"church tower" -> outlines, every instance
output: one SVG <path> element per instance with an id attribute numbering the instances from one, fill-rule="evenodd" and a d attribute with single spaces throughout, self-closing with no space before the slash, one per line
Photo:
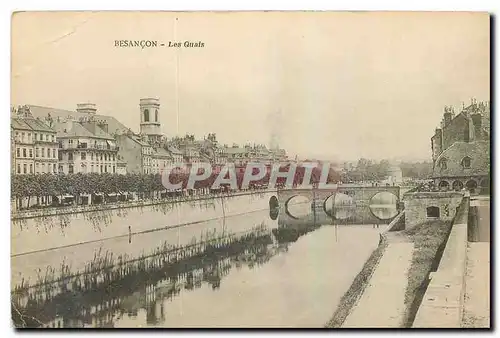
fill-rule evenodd
<path id="1" fill-rule="evenodd" d="M 146 135 L 150 142 L 156 142 L 160 140 L 162 135 L 161 130 L 161 126 L 159 112 L 160 104 L 158 99 L 154 98 L 144 98 L 140 100 L 140 114 L 141 118 L 140 129 L 141 134 Z"/>

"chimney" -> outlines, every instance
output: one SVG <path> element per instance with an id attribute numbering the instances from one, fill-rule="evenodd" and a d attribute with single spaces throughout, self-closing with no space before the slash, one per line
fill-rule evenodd
<path id="1" fill-rule="evenodd" d="M 444 110 L 445 110 L 444 117 L 444 123 L 443 127 L 444 127 L 448 126 L 451 122 L 452 118 L 452 112 L 451 107 L 446 106 Z"/>
<path id="2" fill-rule="evenodd" d="M 77 104 L 77 108 L 76 110 L 78 113 L 87 114 L 91 116 L 95 115 L 97 110 L 96 105 L 93 103 L 79 103 L 81 104 Z"/>
<path id="3" fill-rule="evenodd" d="M 481 140 L 482 138 L 482 116 L 480 113 L 476 113 L 471 116 L 472 121 L 474 126 L 474 138 L 477 140 Z"/>

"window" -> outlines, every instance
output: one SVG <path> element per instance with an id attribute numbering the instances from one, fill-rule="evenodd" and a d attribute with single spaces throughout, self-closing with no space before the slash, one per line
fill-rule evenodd
<path id="1" fill-rule="evenodd" d="M 56 173 L 57 171 L 57 169 L 56 164 L 53 164 L 53 172 Z"/>
<path id="2" fill-rule="evenodd" d="M 146 109 L 144 111 L 144 122 L 149 122 L 149 111 L 150 110 Z"/>
<path id="3" fill-rule="evenodd" d="M 36 142 L 38 135 L 36 132 L 34 135 L 34 139 Z"/>
<path id="4" fill-rule="evenodd" d="M 100 165 L 100 173 L 103 173 L 103 165 Z"/>
<path id="5" fill-rule="evenodd" d="M 27 155 L 27 149 L 25 148 L 23 148 L 23 157 L 25 157 L 26 159 Z"/>
<path id="6" fill-rule="evenodd" d="M 94 165 L 91 165 L 91 172 L 94 172 Z"/>
<path id="7" fill-rule="evenodd" d="M 58 169 L 60 173 L 61 171 L 61 174 L 64 170 L 63 167 L 64 169 L 63 165 L 59 165 Z"/>
<path id="8" fill-rule="evenodd" d="M 81 160 L 86 160 L 86 154 L 87 153 L 83 152 L 81 154 Z"/>
<path id="9" fill-rule="evenodd" d="M 48 141 L 49 141 L 49 136 L 47 133 L 45 136 L 45 140 Z"/>
<path id="10" fill-rule="evenodd" d="M 67 171 L 71 174 L 74 173 L 74 167 L 71 163 L 69 166 L 69 171 Z"/>
<path id="11" fill-rule="evenodd" d="M 457 180 L 455 180 L 452 185 L 453 190 L 458 191 L 462 190 L 463 188 L 463 183 L 461 181 Z"/>
<path id="12" fill-rule="evenodd" d="M 23 164 L 23 173 L 26 174 L 27 172 L 27 164 Z"/>
<path id="13" fill-rule="evenodd" d="M 107 168 L 109 167 L 106 165 L 105 164 L 104 169 L 106 173 L 108 172 Z"/>
<path id="14" fill-rule="evenodd" d="M 20 174 L 21 172 L 21 165 L 19 164 L 17 164 L 17 173 Z"/>
<path id="15" fill-rule="evenodd" d="M 448 190 L 449 186 L 449 182 L 444 180 L 440 182 L 438 186 L 440 189 L 441 190 L 446 190 L 444 191 Z"/>
<path id="16" fill-rule="evenodd" d="M 93 153 L 90 153 L 90 159 L 93 160 Z"/>
<path id="17" fill-rule="evenodd" d="M 33 156 L 33 149 L 29 149 L 29 157 L 32 158 Z"/>
<path id="18" fill-rule="evenodd" d="M 24 144 L 25 141 L 25 134 L 23 131 L 21 134 L 21 139 Z"/>
<path id="19" fill-rule="evenodd" d="M 56 149 L 52 149 L 53 158 L 56 158 Z"/>
<path id="20" fill-rule="evenodd" d="M 158 111 L 156 108 L 155 113 L 155 121 L 158 122 Z"/>
<path id="21" fill-rule="evenodd" d="M 117 160 L 116 159 L 115 155 L 113 153 L 113 161 Z"/>
<path id="22" fill-rule="evenodd" d="M 63 158 L 62 154 L 60 151 L 58 154 L 58 160 L 60 160 L 60 162 Z"/>
<path id="23" fill-rule="evenodd" d="M 71 161 L 73 160 L 73 154 L 74 153 L 70 152 L 68 154 L 68 160 Z"/>
<path id="24" fill-rule="evenodd" d="M 103 159 L 103 154 L 101 152 L 100 157 L 101 162 Z"/>
<path id="25" fill-rule="evenodd" d="M 26 134 L 28 135 L 28 142 L 31 142 L 31 133 Z"/>
<path id="26" fill-rule="evenodd" d="M 447 168 L 447 160 L 444 158 L 439 161 L 439 166 L 441 169 L 442 170 L 446 170 Z"/>
<path id="27" fill-rule="evenodd" d="M 41 169 L 42 173 L 45 173 L 45 163 L 42 163 L 41 165 Z"/>
<path id="28" fill-rule="evenodd" d="M 21 152 L 20 148 L 17 148 L 16 153 L 17 157 L 21 157 L 21 154 L 20 156 Z"/>
<path id="29" fill-rule="evenodd" d="M 112 166 L 112 169 L 113 173 L 117 173 L 116 172 L 115 166 Z"/>
<path id="30" fill-rule="evenodd" d="M 428 218 L 439 218 L 440 214 L 440 212 L 439 207 L 433 206 L 431 206 L 426 209 L 427 217 Z"/>
<path id="31" fill-rule="evenodd" d="M 33 164 L 30 164 L 30 174 L 33 174 Z"/>
<path id="32" fill-rule="evenodd" d="M 463 168 L 466 169 L 470 168 L 471 166 L 471 158 L 467 156 L 463 158 L 461 162 Z"/>
<path id="33" fill-rule="evenodd" d="M 42 158 L 45 157 L 45 148 L 41 148 L 41 156 Z"/>
<path id="34" fill-rule="evenodd" d="M 466 186 L 470 193 L 475 193 L 475 191 L 477 188 L 477 182 L 475 180 L 471 179 L 470 180 L 466 182 Z"/>
<path id="35" fill-rule="evenodd" d="M 35 155 L 37 157 L 39 157 L 39 148 L 36 148 Z"/>

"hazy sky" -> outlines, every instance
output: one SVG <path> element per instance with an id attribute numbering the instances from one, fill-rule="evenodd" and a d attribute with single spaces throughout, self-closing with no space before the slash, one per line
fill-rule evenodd
<path id="1" fill-rule="evenodd" d="M 158 97 L 161 102 L 160 116 L 163 130 L 168 137 L 192 132 L 198 137 L 214 131 L 222 143 L 269 143 L 272 131 L 279 136 L 280 145 L 290 153 L 311 157 L 354 159 L 361 157 L 430 159 L 430 138 L 441 119 L 444 105 L 453 105 L 458 109 L 464 101 L 489 99 L 489 16 L 483 13 L 312 13 L 255 13 L 79 12 L 22 13 L 12 16 L 12 103 L 17 104 L 33 104 L 73 110 L 79 102 L 96 102 L 99 113 L 114 116 L 134 130 L 139 130 L 139 98 Z M 171 41 L 203 41 L 205 48 L 116 48 L 113 41 L 122 40 L 156 40 L 167 45 Z"/>

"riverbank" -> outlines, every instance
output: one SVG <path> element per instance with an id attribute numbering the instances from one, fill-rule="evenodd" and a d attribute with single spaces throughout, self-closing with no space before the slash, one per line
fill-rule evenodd
<path id="1" fill-rule="evenodd" d="M 147 206 L 165 204 L 169 204 L 207 200 L 225 198 L 248 195 L 261 194 L 273 192 L 276 192 L 276 189 L 260 189 L 258 190 L 252 190 L 238 191 L 221 194 L 213 194 L 186 196 L 182 196 L 173 198 L 163 199 L 139 200 L 106 204 L 69 206 L 63 207 L 56 207 L 32 210 L 24 210 L 11 213 L 11 220 L 17 220 L 33 218 L 81 213 L 85 212 L 100 211 Z"/>
<path id="2" fill-rule="evenodd" d="M 451 226 L 451 222 L 432 221 L 418 225 L 406 230 L 387 232 L 382 235 L 379 246 L 371 255 L 349 289 L 342 298 L 332 318 L 325 326 L 331 328 L 372 328 L 376 327 L 383 328 L 410 327 L 424 295 L 428 284 L 428 277 L 431 271 L 436 269 L 446 242 Z"/>
<path id="3" fill-rule="evenodd" d="M 403 230 L 402 234 L 408 238 L 414 245 L 415 249 L 411 260 L 411 264 L 407 277 L 408 281 L 406 289 L 404 302 L 405 304 L 405 314 L 404 327 L 411 327 L 423 298 L 429 282 L 429 276 L 431 272 L 436 270 L 438 264 L 451 228 L 451 222 L 437 221 L 431 221 L 416 226 L 408 230 Z"/>
<path id="4" fill-rule="evenodd" d="M 378 246 L 375 250 L 374 250 L 354 280 L 350 287 L 342 297 L 336 310 L 333 316 L 325 326 L 328 328 L 340 328 L 355 306 L 363 293 L 380 260 L 382 257 L 387 246 L 387 242 L 382 236 Z"/>

